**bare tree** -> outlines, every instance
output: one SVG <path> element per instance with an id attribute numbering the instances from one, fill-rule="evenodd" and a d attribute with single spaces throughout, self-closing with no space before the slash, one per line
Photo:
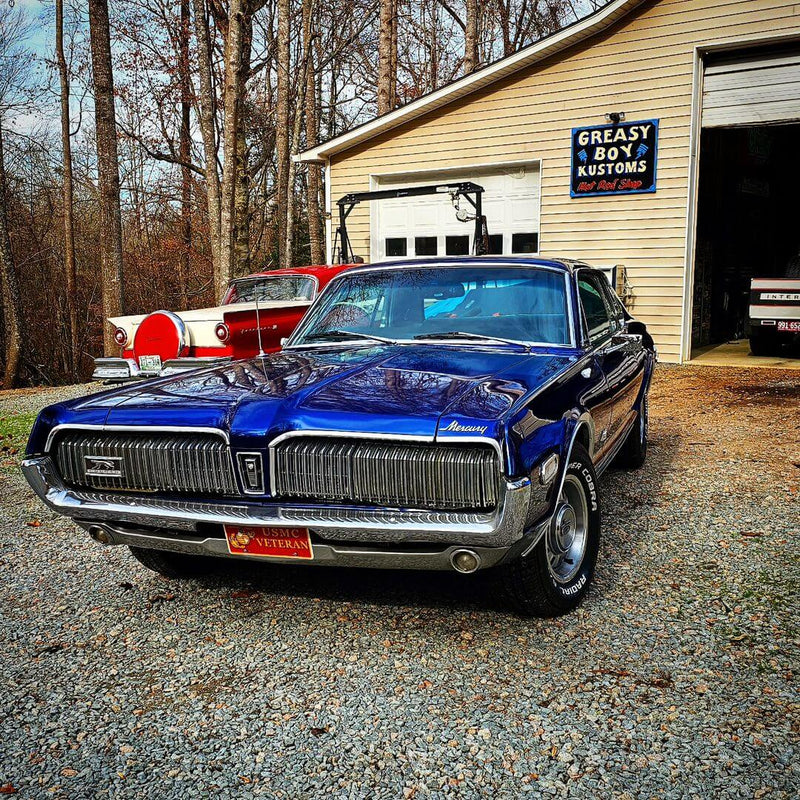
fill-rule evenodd
<path id="1" fill-rule="evenodd" d="M 252 28 L 252 17 L 264 4 L 266 0 L 230 0 L 226 16 L 222 20 L 222 12 L 217 1 L 212 7 L 219 25 L 221 21 L 225 38 L 223 102 L 224 123 L 223 138 L 223 168 L 220 189 L 220 245 L 219 264 L 215 270 L 216 294 L 221 295 L 231 278 L 238 270 L 236 262 L 236 249 L 237 195 L 244 200 L 247 183 L 241 184 L 247 173 L 240 175 L 239 164 L 246 170 L 243 143 L 244 127 L 243 112 L 247 80 L 250 76 L 250 39 Z M 238 214 L 241 220 L 242 211 L 241 207 Z"/>
<path id="2" fill-rule="evenodd" d="M 69 367 L 72 374 L 77 376 L 78 356 L 77 284 L 73 209 L 74 205 L 70 112 L 70 70 L 65 56 L 64 43 L 64 15 L 63 0 L 56 0 L 55 8 L 56 18 L 56 54 L 60 83 L 60 110 L 63 186 L 64 266 L 69 337 Z"/>
<path id="3" fill-rule="evenodd" d="M 303 0 L 303 46 L 306 62 L 306 77 L 304 109 L 305 113 L 305 127 L 306 147 L 311 148 L 317 144 L 319 133 L 319 115 L 313 27 L 314 0 Z M 310 249 L 310 260 L 312 264 L 321 264 L 325 258 L 323 241 L 320 196 L 321 181 L 320 168 L 317 164 L 309 164 L 307 176 L 307 205 Z"/>
<path id="4" fill-rule="evenodd" d="M 466 9 L 465 32 L 465 45 L 463 70 L 465 74 L 469 74 L 477 68 L 479 61 L 478 1 L 479 0 L 465 0 Z"/>
<path id="5" fill-rule="evenodd" d="M 7 209 L 6 204 L 7 188 L 3 142 L 2 119 L 0 117 L 0 280 L 2 284 L 3 313 L 5 324 L 5 345 L 4 352 L 5 364 L 2 385 L 4 389 L 12 388 L 17 380 L 21 358 L 22 332 L 23 326 L 20 290 L 10 241 Z"/>
<path id="6" fill-rule="evenodd" d="M 225 73 L 223 93 L 224 124 L 223 141 L 223 169 L 220 202 L 220 260 L 215 273 L 216 293 L 220 295 L 232 277 L 235 235 L 236 166 L 243 87 L 241 69 L 244 38 L 243 19 L 245 12 L 246 0 L 230 0 L 227 18 L 227 32 L 225 44 Z"/>
<path id="7" fill-rule="evenodd" d="M 378 54 L 377 110 L 379 115 L 391 111 L 395 104 L 392 88 L 396 81 L 397 68 L 396 39 L 395 30 L 396 0 L 380 0 L 380 10 Z"/>
<path id="8" fill-rule="evenodd" d="M 204 0 L 193 0 L 199 82 L 198 113 L 201 134 L 203 141 L 210 245 L 217 298 L 225 288 L 219 276 L 221 256 L 221 212 L 220 195 L 221 191 L 217 159 L 216 106 L 216 98 L 211 58 L 212 49 L 209 17 Z"/>
<path id="9" fill-rule="evenodd" d="M 27 98 L 24 90 L 28 77 L 30 54 L 22 49 L 21 44 L 28 36 L 30 31 L 20 10 L 5 6 L 0 9 L 0 125 L 0 294 L 4 327 L 4 366 L 2 382 L 3 388 L 11 388 L 16 384 L 20 371 L 24 325 L 19 280 L 10 238 L 8 205 L 9 189 L 7 180 L 4 139 L 4 126 L 11 111 L 27 108 Z"/>
<path id="10" fill-rule="evenodd" d="M 278 223 L 277 228 L 279 247 L 279 266 L 283 267 L 288 266 L 291 255 L 286 248 L 286 239 L 290 166 L 290 156 L 291 132 L 290 128 L 291 54 L 290 44 L 291 28 L 291 0 L 277 0 L 278 23 L 276 68 L 277 74 L 277 103 L 275 129 L 277 172 L 277 209 Z"/>
<path id="11" fill-rule="evenodd" d="M 94 91 L 95 120 L 101 224 L 100 236 L 101 250 L 100 254 L 103 307 L 103 313 L 106 318 L 119 315 L 123 308 L 123 281 L 122 226 L 120 203 L 120 187 L 112 60 L 111 56 L 108 5 L 107 0 L 89 0 L 89 19 Z M 118 349 L 110 326 L 104 326 L 104 350 L 107 355 L 114 355 Z"/>
<path id="12" fill-rule="evenodd" d="M 180 17 L 178 67 L 181 99 L 181 115 L 179 137 L 179 150 L 181 177 L 181 223 L 180 228 L 182 249 L 178 263 L 179 267 L 178 273 L 179 295 L 182 309 L 188 307 L 187 277 L 189 273 L 189 261 L 192 242 L 192 214 L 191 203 L 192 199 L 191 148 L 190 114 L 191 110 L 191 87 L 189 53 L 191 27 L 190 18 L 190 0 L 180 0 Z"/>
<path id="13" fill-rule="evenodd" d="M 246 84 L 250 76 L 252 52 L 253 22 L 252 14 L 246 14 L 243 20 L 243 41 L 241 55 L 242 95 L 240 112 L 243 118 L 237 132 L 234 216 L 234 246 L 233 269 L 236 277 L 251 272 L 250 229 L 250 175 L 249 152 L 247 140 L 247 128 L 244 118 L 247 114 L 246 101 Z"/>

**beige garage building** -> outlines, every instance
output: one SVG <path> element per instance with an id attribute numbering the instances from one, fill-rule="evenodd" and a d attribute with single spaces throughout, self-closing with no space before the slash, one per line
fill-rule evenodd
<path id="1" fill-rule="evenodd" d="M 618 284 L 631 311 L 649 325 L 664 361 L 686 361 L 698 347 L 743 335 L 750 277 L 780 275 L 800 245 L 800 3 L 789 0 L 614 0 L 593 15 L 513 55 L 300 155 L 300 160 L 325 163 L 329 210 L 344 193 L 466 179 L 485 186 L 485 211 L 494 252 L 576 257 L 605 268 L 617 267 Z M 471 226 L 460 224 L 440 197 L 364 204 L 356 206 L 347 224 L 354 251 L 367 259 L 462 252 Z M 633 127 L 654 124 L 644 151 Z M 587 161 L 608 166 L 587 171 L 585 143 L 596 146 Z M 328 226 L 328 256 L 333 259 L 333 226 Z M 644 181 L 635 179 L 637 169 L 654 171 Z M 629 159 L 616 150 L 627 143 Z"/>

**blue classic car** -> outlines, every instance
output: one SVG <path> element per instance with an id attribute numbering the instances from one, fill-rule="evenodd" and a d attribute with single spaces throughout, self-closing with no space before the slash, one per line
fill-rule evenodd
<path id="1" fill-rule="evenodd" d="M 487 257 L 387 263 L 352 269 L 338 276 L 318 298 L 281 352 L 98 394 L 45 408 L 33 428 L 23 469 L 32 488 L 51 509 L 72 518 L 100 543 L 126 545 L 145 566 L 169 576 L 193 575 L 209 567 L 209 556 L 333 565 L 454 570 L 466 574 L 491 567 L 510 603 L 522 613 L 550 616 L 572 610 L 587 592 L 598 556 L 601 502 L 596 478 L 612 462 L 635 469 L 644 463 L 647 444 L 647 393 L 655 361 L 653 342 L 642 323 L 632 320 L 600 272 L 573 261 Z"/>

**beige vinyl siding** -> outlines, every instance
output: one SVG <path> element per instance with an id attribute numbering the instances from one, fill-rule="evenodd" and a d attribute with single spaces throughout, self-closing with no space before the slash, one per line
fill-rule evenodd
<path id="1" fill-rule="evenodd" d="M 800 3 L 783 0 L 655 0 L 643 4 L 602 34 L 565 52 L 335 156 L 331 163 L 331 196 L 333 200 L 348 192 L 370 189 L 370 176 L 541 159 L 540 255 L 577 257 L 602 267 L 624 264 L 633 290 L 633 310 L 651 329 L 664 360 L 680 360 L 683 295 L 686 271 L 685 256 L 694 63 L 694 48 L 727 40 L 749 41 L 788 33 L 800 35 Z M 571 128 L 604 123 L 605 112 L 624 111 L 628 121 L 660 119 L 656 194 L 571 199 L 569 193 Z M 369 256 L 369 206 L 363 204 L 352 213 L 348 228 L 356 253 Z"/>

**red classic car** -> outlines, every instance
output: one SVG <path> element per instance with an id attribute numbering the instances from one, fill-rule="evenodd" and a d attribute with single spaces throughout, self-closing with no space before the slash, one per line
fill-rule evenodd
<path id="1" fill-rule="evenodd" d="M 120 357 L 96 358 L 93 379 L 114 382 L 155 377 L 217 364 L 234 359 L 251 357 L 259 353 L 260 347 L 265 353 L 280 350 L 282 339 L 290 335 L 316 296 L 330 280 L 351 265 L 326 265 L 267 271 L 231 281 L 220 306 L 179 312 L 161 310 L 149 314 L 114 317 L 108 320 L 115 328 L 114 337 L 121 350 Z"/>

